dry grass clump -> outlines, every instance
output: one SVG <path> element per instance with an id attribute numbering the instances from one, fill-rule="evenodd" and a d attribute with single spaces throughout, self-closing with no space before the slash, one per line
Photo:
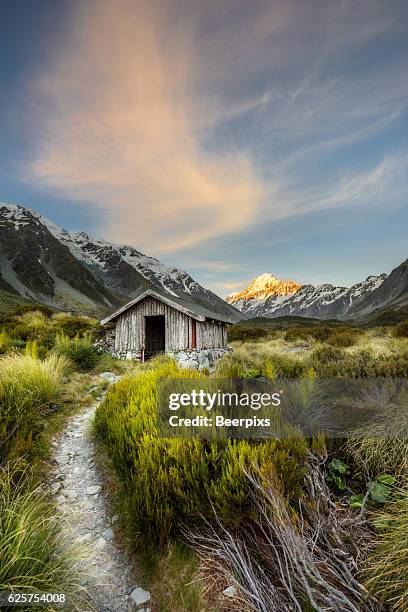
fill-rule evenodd
<path id="1" fill-rule="evenodd" d="M 333 503 L 317 459 L 311 457 L 310 470 L 307 482 L 307 497 L 299 499 L 297 506 L 291 507 L 279 491 L 279 483 L 265 480 L 258 474 L 246 473 L 251 486 L 254 510 L 244 529 L 234 530 L 228 527 L 216 516 L 216 523 L 206 520 L 206 529 L 186 530 L 187 538 L 200 557 L 201 563 L 201 576 L 207 589 L 211 591 L 215 586 L 236 585 L 237 591 L 234 608 L 274 612 L 287 612 L 309 610 L 342 610 L 351 612 L 380 610 L 378 603 L 356 579 L 357 559 L 356 541 L 363 536 L 364 530 L 360 521 L 349 511 L 340 513 Z"/>

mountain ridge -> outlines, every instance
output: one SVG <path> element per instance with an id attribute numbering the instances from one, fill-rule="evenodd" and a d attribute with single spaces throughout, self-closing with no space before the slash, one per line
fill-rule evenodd
<path id="1" fill-rule="evenodd" d="M 157 287 L 167 293 L 200 301 L 216 312 L 227 314 L 237 320 L 245 318 L 240 312 L 221 298 L 202 286 L 183 270 L 166 266 L 156 259 L 145 255 L 132 246 L 112 244 L 102 239 L 96 239 L 83 232 L 69 232 L 33 209 L 5 202 L 0 202 L 0 288 L 23 297 L 58 307 L 101 313 L 110 312 L 128 301 L 142 288 Z"/>
<path id="2" fill-rule="evenodd" d="M 246 291 L 254 284 L 256 280 L 265 276 L 256 277 L 245 290 L 228 296 L 227 300 L 249 316 L 254 317 L 262 316 L 267 317 L 300 316 L 324 319 L 342 319 L 359 318 L 385 307 L 397 308 L 408 304 L 408 259 L 398 266 L 388 274 L 370 275 L 364 280 L 349 287 L 337 286 L 328 283 L 315 286 L 310 284 L 300 285 L 292 281 L 300 287 L 293 293 L 285 295 L 274 293 L 259 299 L 251 295 L 251 291 Z"/>

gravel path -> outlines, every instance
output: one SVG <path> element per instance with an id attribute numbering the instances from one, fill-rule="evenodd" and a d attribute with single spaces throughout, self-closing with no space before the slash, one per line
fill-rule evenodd
<path id="1" fill-rule="evenodd" d="M 89 432 L 90 422 L 95 415 L 96 403 L 69 421 L 63 434 L 58 441 L 54 441 L 54 463 L 51 475 L 51 490 L 63 515 L 70 542 L 78 545 L 86 551 L 86 556 L 80 563 L 84 576 L 83 584 L 93 599 L 95 608 L 99 612 L 123 612 L 133 610 L 149 611 L 150 594 L 133 584 L 129 560 L 125 554 L 116 547 L 112 526 L 119 517 L 110 515 L 103 489 L 103 482 L 94 463 L 94 448 Z"/>

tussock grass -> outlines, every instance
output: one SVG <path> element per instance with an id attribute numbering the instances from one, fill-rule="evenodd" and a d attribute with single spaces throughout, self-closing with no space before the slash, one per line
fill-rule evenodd
<path id="1" fill-rule="evenodd" d="M 305 369 L 305 365 L 302 360 L 296 357 L 290 357 L 278 351 L 273 343 L 261 343 L 256 345 L 248 343 L 236 347 L 233 352 L 225 356 L 217 363 L 216 376 L 220 378 L 248 378 L 263 377 L 273 379 L 277 377 L 292 378 L 296 378 L 301 375 Z"/>
<path id="2" fill-rule="evenodd" d="M 143 558 L 142 571 L 145 579 L 153 596 L 153 606 L 161 612 L 175 612 L 196 611 L 204 612 L 208 610 L 213 612 L 215 608 L 202 596 L 201 581 L 197 580 L 198 560 L 193 550 L 179 540 L 172 540 L 161 557 L 152 552 L 148 559 Z"/>
<path id="3" fill-rule="evenodd" d="M 408 484 L 408 393 L 403 389 L 396 395 L 390 382 L 390 390 L 385 388 L 379 396 L 367 397 L 360 407 L 370 409 L 374 409 L 378 417 L 370 424 L 357 430 L 346 442 L 346 450 L 353 458 L 355 464 L 362 470 L 369 479 L 373 479 L 377 476 L 386 473 L 392 474 Z"/>
<path id="4" fill-rule="evenodd" d="M 4 354 L 10 349 L 11 345 L 11 341 L 6 332 L 4 330 L 0 332 L 0 354 Z"/>
<path id="5" fill-rule="evenodd" d="M 0 459 L 10 455 L 21 455 L 30 451 L 37 434 L 42 428 L 44 418 L 51 405 L 58 401 L 67 367 L 66 359 L 52 354 L 46 360 L 41 360 L 29 354 L 10 354 L 0 358 Z"/>
<path id="6" fill-rule="evenodd" d="M 400 490 L 395 500 L 386 505 L 385 511 L 376 513 L 374 522 L 378 529 L 377 545 L 367 561 L 363 575 L 366 587 L 382 601 L 387 604 L 387 608 L 395 612 L 405 612 L 408 608 L 408 488 Z"/>
<path id="7" fill-rule="evenodd" d="M 93 368 L 96 364 L 98 359 L 98 355 L 93 343 L 90 335 L 86 334 L 81 337 L 78 333 L 73 339 L 63 333 L 57 334 L 53 351 L 58 355 L 63 356 L 71 360 L 74 364 L 82 369 L 87 370 Z"/>
<path id="8" fill-rule="evenodd" d="M 329 345 L 339 347 L 348 347 L 353 346 L 356 342 L 359 336 L 358 330 L 349 330 L 345 329 L 347 330 L 336 331 L 329 335 L 326 341 Z"/>
<path id="9" fill-rule="evenodd" d="M 44 330 L 48 324 L 48 318 L 43 312 L 38 310 L 30 311 L 17 317 L 21 324 L 25 325 L 28 329 L 38 331 Z"/>
<path id="10" fill-rule="evenodd" d="M 60 526 L 52 508 L 34 482 L 32 472 L 24 462 L 20 460 L 0 469 L 0 590 L 18 590 L 56 592 L 65 592 L 69 598 L 73 609 L 82 610 L 83 597 L 75 569 L 77 558 L 62 537 Z"/>
<path id="11" fill-rule="evenodd" d="M 315 342 L 309 345 L 310 349 L 300 350 L 294 355 L 288 354 L 293 348 L 281 337 L 272 340 L 262 341 L 255 343 L 235 343 L 233 352 L 221 359 L 218 365 L 217 372 L 221 377 L 271 377 L 269 373 L 272 367 L 276 376 L 286 378 L 297 378 L 306 370 L 313 368 L 322 378 L 349 378 L 408 377 L 408 346 L 405 339 L 387 339 L 387 345 L 373 346 L 374 339 L 369 343 L 365 334 L 358 342 L 355 346 L 346 348 L 339 346 L 333 346 L 324 342 Z"/>

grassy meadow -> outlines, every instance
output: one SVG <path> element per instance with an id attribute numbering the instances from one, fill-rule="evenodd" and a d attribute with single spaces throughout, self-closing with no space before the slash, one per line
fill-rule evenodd
<path id="1" fill-rule="evenodd" d="M 192 378 L 199 383 L 213 377 L 247 379 L 298 379 L 301 388 L 310 389 L 321 380 L 339 378 L 406 378 L 408 374 L 408 320 L 382 314 L 382 319 L 361 326 L 288 317 L 274 320 L 259 320 L 230 328 L 231 353 L 218 362 L 216 372 L 184 370 L 165 356 L 140 365 L 119 361 L 97 351 L 92 344 L 100 332 L 96 320 L 23 303 L 0 313 L 0 589 L 65 590 L 80 609 L 86 609 L 76 567 L 78 551 L 72 550 L 62 538 L 62 529 L 52 501 L 43 486 L 53 438 L 62 429 L 68 416 L 89 403 L 101 383 L 97 373 L 108 370 L 124 374 L 123 378 L 111 387 L 96 412 L 94 431 L 102 461 L 109 476 L 113 507 L 121 515 L 115 533 L 139 560 L 144 586 L 152 592 L 153 610 L 289 610 L 390 610 L 399 612 L 408 609 L 408 451 L 408 400 L 402 396 L 385 428 L 374 423 L 347 439 L 306 438 L 298 431 L 283 439 L 240 440 L 166 439 L 158 435 L 156 412 L 158 379 Z M 233 588 L 233 598 L 222 593 L 227 587 Z"/>

